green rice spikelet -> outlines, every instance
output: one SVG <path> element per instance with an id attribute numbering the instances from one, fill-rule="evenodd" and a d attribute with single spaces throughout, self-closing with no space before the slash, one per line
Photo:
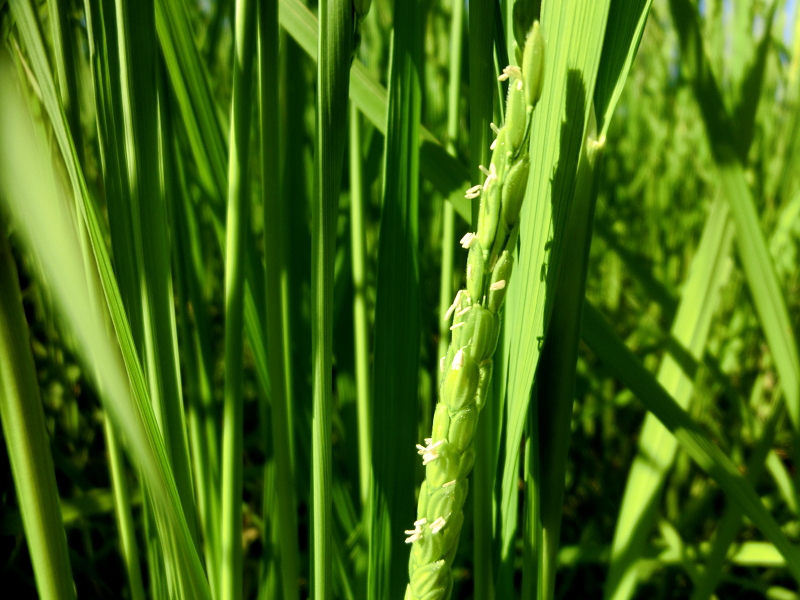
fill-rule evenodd
<path id="1" fill-rule="evenodd" d="M 451 568 L 464 518 L 463 507 L 468 491 L 468 476 L 476 459 L 473 441 L 480 413 L 488 398 L 493 366 L 492 360 L 499 334 L 499 317 L 513 268 L 513 255 L 521 206 L 526 192 L 530 167 L 529 145 L 532 110 L 541 95 L 544 43 L 539 26 L 536 22 L 528 38 L 521 67 L 506 67 L 501 78 L 510 80 L 505 123 L 498 131 L 489 168 L 481 167 L 486 179 L 466 192 L 467 199 L 481 197 L 477 230 L 464 236 L 460 244 L 469 251 L 466 272 L 466 288 L 459 291 L 446 316 L 452 319 L 450 347 L 440 362 L 439 402 L 435 411 L 431 437 L 416 446 L 426 468 L 426 475 L 420 493 L 414 529 L 407 530 L 407 543 L 412 544 L 405 600 L 448 600 L 452 589 Z"/>

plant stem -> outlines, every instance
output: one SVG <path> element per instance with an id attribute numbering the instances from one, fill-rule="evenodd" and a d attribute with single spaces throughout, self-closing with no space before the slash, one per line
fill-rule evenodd
<path id="1" fill-rule="evenodd" d="M 450 45 L 450 55 L 447 120 L 447 151 L 452 157 L 457 157 L 457 144 L 460 121 L 460 99 L 464 9 L 463 2 L 456 0 L 453 4 Z M 451 202 L 445 200 L 443 207 L 442 263 L 440 287 L 440 323 L 438 357 L 446 355 L 449 342 L 449 321 L 445 315 L 452 301 L 454 291 L 453 287 L 455 228 L 455 211 Z"/>
<path id="2" fill-rule="evenodd" d="M 352 272 L 354 292 L 353 306 L 357 403 L 360 493 L 362 508 L 366 508 L 371 475 L 370 448 L 371 442 L 370 419 L 371 408 L 369 370 L 369 324 L 366 297 L 366 274 L 364 210 L 364 198 L 361 149 L 361 130 L 360 113 L 355 104 L 351 103 L 350 118 L 350 196 Z"/>
<path id="3" fill-rule="evenodd" d="M 17 272 L 3 227 L 0 231 L 0 419 L 7 448 L 39 597 L 45 600 L 73 600 L 75 596 L 66 537 L 62 522 L 53 462 L 36 373 L 22 301 Z"/>
<path id="4" fill-rule="evenodd" d="M 120 535 L 120 549 L 125 568 L 132 600 L 146 600 L 141 571 L 139 554 L 134 525 L 126 470 L 122 452 L 110 421 L 106 417 L 103 422 L 109 463 L 109 468 L 114 494 L 114 500 L 115 514 Z"/>
<path id="5" fill-rule="evenodd" d="M 242 506 L 243 399 L 242 395 L 245 259 L 249 222 L 247 171 L 249 152 L 252 88 L 252 68 L 255 51 L 255 3 L 251 0 L 236 0 L 236 12 L 231 119 L 229 150 L 227 227 L 225 266 L 225 374 L 222 453 L 222 567 L 220 599 L 225 600 L 239 600 L 242 596 Z"/>
<path id="6" fill-rule="evenodd" d="M 280 173 L 279 120 L 278 94 L 279 90 L 278 5 L 277 0 L 263 0 L 259 5 L 258 17 L 259 29 L 259 88 L 261 115 L 262 183 L 266 256 L 265 283 L 265 316 L 268 364 L 270 381 L 271 427 L 274 467 L 271 474 L 277 497 L 277 511 L 266 518 L 277 517 L 272 524 L 278 530 L 281 576 L 284 600 L 298 599 L 299 561 L 297 518 L 297 504 L 295 488 L 290 413 L 292 399 L 289 393 L 287 364 L 288 360 L 288 319 L 284 293 L 284 282 L 287 270 L 285 253 L 286 209 L 283 182 L 280 177 L 273 178 L 272 173 Z"/>
<path id="7" fill-rule="evenodd" d="M 469 34 L 470 108 L 470 142 L 471 158 L 470 171 L 473 182 L 481 181 L 480 165 L 489 166 L 493 133 L 489 126 L 493 116 L 493 102 L 495 95 L 494 35 L 495 0 L 471 0 L 469 4 L 469 15 L 470 29 Z M 490 600 L 494 598 L 494 578 L 492 572 L 493 561 L 491 555 L 493 525 L 492 520 L 492 482 L 490 477 L 488 428 L 485 418 L 477 427 L 475 443 L 474 504 L 474 559 L 475 597 Z M 472 204 L 472 223 L 477 225 L 479 198 L 474 198 Z"/>
<path id="8" fill-rule="evenodd" d="M 334 261 L 336 241 L 336 222 L 343 161 L 353 27 L 352 2 L 345 0 L 322 0 L 319 5 L 319 57 L 317 75 L 318 80 L 316 122 L 315 190 L 312 208 L 312 316 L 311 320 L 312 344 L 312 599 L 330 600 L 333 575 L 331 564 L 333 549 L 331 544 L 332 528 L 331 502 L 332 464 L 331 434 L 332 422 L 332 322 Z"/>

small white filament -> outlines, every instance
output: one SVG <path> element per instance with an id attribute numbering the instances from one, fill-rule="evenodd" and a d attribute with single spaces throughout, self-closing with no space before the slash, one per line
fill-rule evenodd
<path id="1" fill-rule="evenodd" d="M 481 170 L 487 175 L 487 177 L 483 185 L 483 190 L 486 191 L 491 183 L 498 179 L 497 174 L 495 163 L 491 163 L 488 171 L 484 167 L 480 166 Z"/>
<path id="2" fill-rule="evenodd" d="M 446 312 L 445 317 L 446 320 L 450 318 L 455 311 L 460 301 L 461 296 L 464 290 L 459 290 L 457 293 L 455 298 L 453 302 Z"/>

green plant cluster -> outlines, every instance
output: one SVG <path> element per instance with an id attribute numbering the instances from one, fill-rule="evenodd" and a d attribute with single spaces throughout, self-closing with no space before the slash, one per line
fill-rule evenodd
<path id="1" fill-rule="evenodd" d="M 462 600 L 579 598 L 693 600 L 798 597 L 800 576 L 800 497 L 797 473 L 800 419 L 800 8 L 788 0 L 0 0 L 0 582 L 17 597 L 245 600 Z"/>

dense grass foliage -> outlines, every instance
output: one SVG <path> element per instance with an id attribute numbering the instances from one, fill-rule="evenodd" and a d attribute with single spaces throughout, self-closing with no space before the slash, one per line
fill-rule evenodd
<path id="1" fill-rule="evenodd" d="M 800 598 L 800 348 L 800 11 L 795 0 L 359 0 L 0 0 L 0 582 L 13 597 L 319 600 L 634 598 Z M 526 42 L 539 58 L 522 60 Z"/>

